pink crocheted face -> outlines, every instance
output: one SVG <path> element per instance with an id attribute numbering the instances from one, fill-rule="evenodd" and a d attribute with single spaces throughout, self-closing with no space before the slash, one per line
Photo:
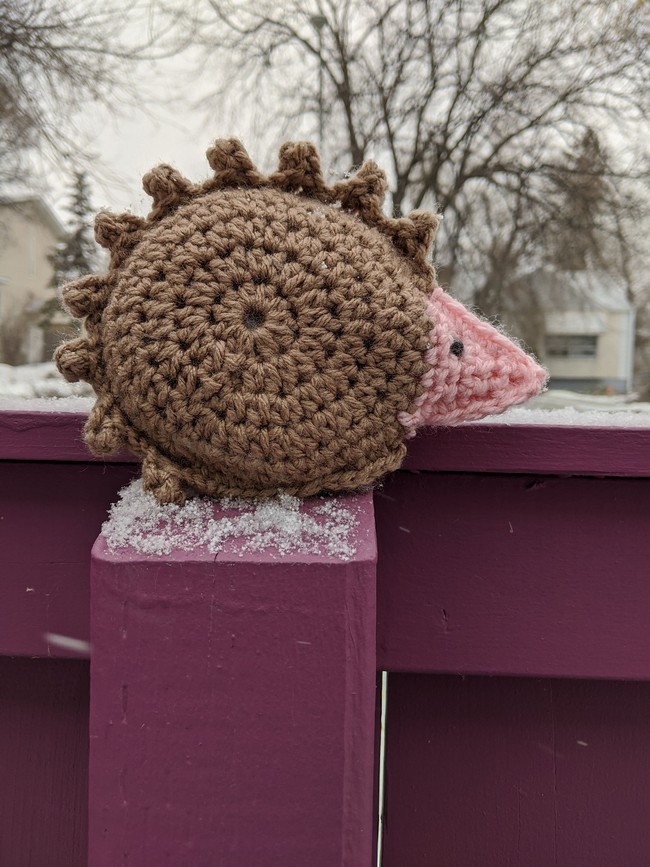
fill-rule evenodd
<path id="1" fill-rule="evenodd" d="M 547 378 L 546 371 L 509 339 L 487 322 L 478 318 L 438 286 L 428 299 L 428 313 L 434 325 L 430 333 L 431 347 L 426 356 L 429 368 L 422 381 L 425 391 L 416 402 L 416 410 L 412 413 L 402 413 L 399 419 L 412 437 L 418 427 L 430 425 L 451 425 L 502 412 L 508 407 L 522 402 L 539 393 Z"/>

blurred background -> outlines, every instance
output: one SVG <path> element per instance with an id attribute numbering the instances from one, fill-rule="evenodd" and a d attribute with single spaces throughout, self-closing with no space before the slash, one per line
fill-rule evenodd
<path id="1" fill-rule="evenodd" d="M 397 216 L 425 207 L 444 215 L 433 255 L 442 285 L 492 321 L 499 321 L 549 368 L 552 381 L 541 405 L 630 409 L 650 401 L 650 86 L 650 0 L 378 0 L 372 3 L 355 0 L 224 0 L 106 0 L 101 6 L 88 0 L 0 0 L 0 395 L 14 399 L 89 394 L 86 386 L 65 384 L 51 364 L 52 349 L 79 329 L 60 305 L 60 287 L 72 279 L 106 267 L 92 234 L 93 215 L 101 208 L 147 214 L 149 200 L 141 191 L 141 175 L 160 162 L 169 162 L 196 181 L 210 174 L 203 152 L 214 138 L 238 136 L 262 171 L 274 169 L 279 144 L 286 138 L 309 138 L 319 144 L 326 179 L 332 182 L 372 157 L 387 171 L 391 188 L 386 208 Z"/>

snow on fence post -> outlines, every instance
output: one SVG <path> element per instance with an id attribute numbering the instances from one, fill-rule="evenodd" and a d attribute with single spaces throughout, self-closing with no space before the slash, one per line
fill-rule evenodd
<path id="1" fill-rule="evenodd" d="M 101 535 L 93 548 L 91 575 L 91 681 L 89 827 L 89 867 L 370 867 L 373 844 L 373 769 L 375 693 L 375 584 L 376 550 L 372 496 L 365 494 L 338 500 L 356 516 L 355 553 L 347 561 L 330 554 L 238 550 L 228 542 L 216 556 L 207 547 L 160 556 L 122 549 L 112 553 Z"/>

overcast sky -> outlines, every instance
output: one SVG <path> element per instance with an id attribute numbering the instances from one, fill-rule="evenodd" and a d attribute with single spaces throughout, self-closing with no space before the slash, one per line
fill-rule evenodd
<path id="1" fill-rule="evenodd" d="M 112 118 L 105 108 L 91 105 L 72 120 L 79 131 L 78 141 L 86 150 L 102 155 L 95 171 L 89 171 L 94 207 L 143 213 L 149 209 L 150 199 L 142 192 L 141 177 L 151 168 L 163 162 L 172 164 L 193 181 L 208 177 L 210 170 L 204 153 L 216 137 L 240 137 L 254 161 L 262 170 L 272 171 L 277 164 L 277 147 L 283 137 L 277 121 L 269 122 L 273 107 L 269 102 L 256 108 L 241 102 L 244 97 L 240 87 L 228 88 L 233 94 L 229 107 L 196 108 L 198 100 L 214 93 L 218 84 L 231 69 L 226 58 L 216 46 L 204 64 L 198 49 L 192 48 L 172 57 L 140 64 L 133 72 L 132 78 L 137 82 L 141 94 L 138 106 L 116 106 Z M 66 191 L 69 187 L 73 166 L 47 166 L 47 199 L 61 217 L 65 218 Z M 146 11 L 150 4 L 144 3 L 144 12 L 135 12 L 122 33 L 125 46 L 146 44 L 153 29 L 157 27 Z M 290 129 L 290 137 L 318 137 L 311 120 Z M 109 6 L 127 2 L 135 8 L 139 0 L 107 0 Z M 317 67 L 315 63 L 311 72 L 317 77 Z"/>
<path id="2" fill-rule="evenodd" d="M 84 118 L 77 119 L 76 123 L 93 152 L 101 155 L 95 172 L 90 171 L 89 176 L 93 190 L 93 203 L 96 208 L 107 208 L 114 211 L 125 210 L 141 213 L 147 211 L 150 200 L 142 190 L 141 177 L 154 166 L 164 162 L 172 164 L 194 181 L 207 176 L 210 170 L 205 158 L 205 150 L 217 133 L 226 134 L 226 130 L 209 132 L 200 112 L 187 108 L 182 111 L 171 112 L 161 98 L 159 102 L 148 106 L 147 111 L 139 111 L 136 107 L 111 117 L 103 108 L 93 107 Z M 58 166 L 47 169 L 48 188 L 47 198 L 61 217 L 65 218 L 65 203 L 70 180 L 66 166 Z"/>
<path id="3" fill-rule="evenodd" d="M 214 117 L 210 118 L 207 109 L 193 107 L 199 96 L 212 90 L 211 77 L 215 75 L 215 68 L 206 69 L 200 77 L 191 76 L 194 66 L 191 55 L 185 54 L 141 67 L 142 95 L 139 105 L 117 106 L 113 114 L 103 107 L 92 105 L 73 119 L 80 145 L 99 157 L 96 167 L 89 171 L 95 207 L 146 213 L 151 199 L 142 191 L 141 177 L 153 167 L 163 162 L 172 164 L 193 181 L 209 177 L 210 170 L 204 153 L 215 138 L 236 136 L 243 140 L 253 159 L 263 167 L 269 160 L 262 144 L 252 140 L 253 118 L 245 106 L 233 106 L 228 113 L 214 109 Z M 45 170 L 47 200 L 65 221 L 65 203 L 69 188 L 72 164 L 49 166 Z"/>

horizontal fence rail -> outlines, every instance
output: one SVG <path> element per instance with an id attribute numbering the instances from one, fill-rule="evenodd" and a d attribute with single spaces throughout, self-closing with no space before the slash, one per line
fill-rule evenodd
<path id="1" fill-rule="evenodd" d="M 221 581 L 215 559 L 148 564 L 145 558 L 108 559 L 97 542 L 91 603 L 91 550 L 117 492 L 138 474 L 138 463 L 126 452 L 104 461 L 89 455 L 82 440 L 83 413 L 0 412 L 0 766 L 9 768 L 10 787 L 0 799 L 0 863 L 20 867 L 112 867 L 160 867 L 169 849 L 144 846 L 139 830 L 156 815 L 170 820 L 143 837 L 185 841 L 173 867 L 231 864 L 304 866 L 310 840 L 327 866 L 371 867 L 371 832 L 350 809 L 351 800 L 367 815 L 376 789 L 372 758 L 375 670 L 389 670 L 386 750 L 384 867 L 500 867 L 508 863 L 525 867 L 643 867 L 650 862 L 650 830 L 641 819 L 647 809 L 648 771 L 644 757 L 650 714 L 650 534 L 650 429 L 474 425 L 425 433 L 410 443 L 406 464 L 367 497 L 365 521 L 376 525 L 377 566 L 336 569 L 300 564 L 291 579 L 262 561 Z M 214 638 L 189 622 L 207 616 L 214 596 L 218 635 L 238 636 L 240 692 L 232 689 L 231 648 L 212 674 L 206 664 Z M 176 778 L 189 788 L 194 774 L 205 783 L 191 816 L 184 814 L 163 775 L 181 755 Z M 306 641 L 301 628 L 313 628 L 324 654 L 315 669 L 281 649 L 283 640 Z M 137 591 L 139 569 L 151 607 L 144 606 L 135 632 L 122 639 L 121 605 Z M 299 787 L 313 794 L 300 802 L 299 849 L 283 848 Z M 201 707 L 216 720 L 210 749 L 192 719 Z M 157 605 L 184 576 L 187 607 Z M 248 838 L 238 819 L 272 814 L 277 817 Z M 260 609 L 260 596 L 295 579 L 293 593 Z M 88 660 L 91 654 L 91 771 L 88 791 Z M 65 791 L 65 804 L 53 814 L 42 792 Z M 218 697 L 229 695 L 231 728 L 221 722 Z M 229 853 L 210 861 L 210 834 Z M 90 800 L 90 862 L 86 854 L 87 796 Z M 336 631 L 351 615 L 361 632 Z M 234 812 L 218 831 L 218 815 L 226 815 L 229 792 Z M 364 596 L 346 596 L 347 588 L 364 586 Z M 200 702 L 214 680 L 213 698 Z M 315 743 L 301 739 L 307 725 Z M 282 791 L 270 794 L 274 778 Z"/>

